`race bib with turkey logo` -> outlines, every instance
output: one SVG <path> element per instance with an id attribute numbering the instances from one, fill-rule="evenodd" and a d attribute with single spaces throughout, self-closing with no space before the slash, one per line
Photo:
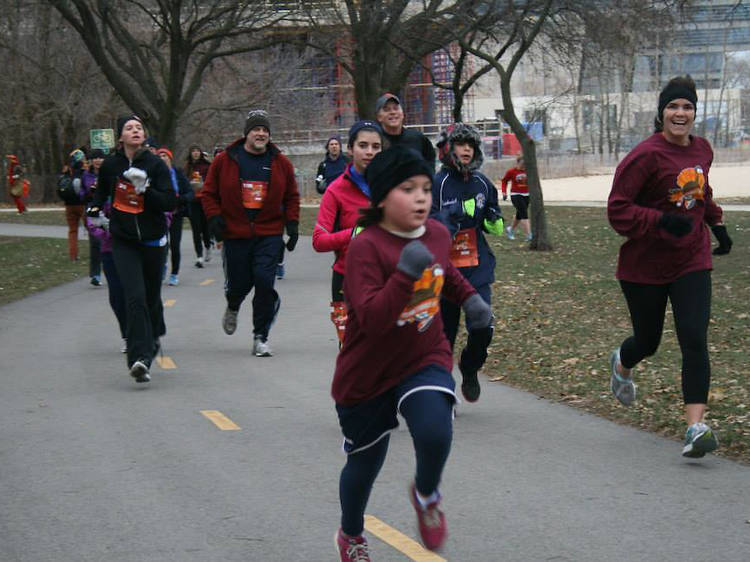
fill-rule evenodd
<path id="1" fill-rule="evenodd" d="M 120 211 L 133 214 L 138 214 L 144 212 L 144 195 L 136 193 L 135 188 L 132 183 L 124 180 L 119 180 L 116 185 L 113 201 L 113 207 Z"/>
<path id="2" fill-rule="evenodd" d="M 268 190 L 268 182 L 256 180 L 242 180 L 242 200 L 243 206 L 247 209 L 262 209 Z"/>

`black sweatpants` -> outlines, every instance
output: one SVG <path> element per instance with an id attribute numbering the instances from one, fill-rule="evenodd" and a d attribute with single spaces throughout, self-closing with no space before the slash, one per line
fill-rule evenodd
<path id="1" fill-rule="evenodd" d="M 653 355 L 657 350 L 661 339 L 665 317 L 667 298 L 671 302 L 676 332 L 682 355 L 682 391 L 685 404 L 707 404 L 710 381 L 710 365 L 708 353 L 707 332 L 710 314 L 711 296 L 711 274 L 708 269 L 687 274 L 670 283 L 662 285 L 650 285 L 621 281 L 621 287 L 627 301 L 634 333 L 622 342 L 620 353 L 622 365 L 628 370 L 646 357 Z"/>
<path id="2" fill-rule="evenodd" d="M 467 322 L 467 343 L 461 354 L 460 360 L 461 368 L 468 372 L 477 372 L 484 364 L 488 355 L 487 349 L 491 339 L 492 329 L 474 330 Z M 460 306 L 444 298 L 441 301 L 441 313 L 445 334 L 453 350 L 460 322 L 461 310 Z M 491 304 L 491 286 L 487 284 L 476 288 L 479 295 L 487 304 Z"/>
<path id="3" fill-rule="evenodd" d="M 225 294 L 228 308 L 232 310 L 239 310 L 241 304 L 253 288 L 254 294 L 252 302 L 253 314 L 254 336 L 266 340 L 272 323 L 278 309 L 279 296 L 274 289 L 275 276 L 282 239 L 281 235 L 255 237 L 250 239 L 228 239 L 224 241 Z"/>
<path id="4" fill-rule="evenodd" d="M 166 246 L 162 247 L 147 246 L 135 241 L 129 241 L 113 237 L 113 256 L 117 272 L 123 287 L 126 304 L 126 317 L 127 360 L 129 368 L 135 361 L 140 360 L 150 366 L 155 350 L 155 340 L 166 333 L 163 315 L 163 307 L 161 299 L 161 287 L 162 271 L 165 261 Z"/>
<path id="5" fill-rule="evenodd" d="M 108 291 L 109 303 L 116 317 L 122 339 L 126 338 L 127 333 L 126 304 L 123 287 L 116 269 L 112 252 L 101 252 L 101 258 L 102 266 L 107 283 Z"/>
<path id="6" fill-rule="evenodd" d="M 189 218 L 191 226 L 194 246 L 196 257 L 203 257 L 203 247 L 210 248 L 210 237 L 207 220 L 200 199 L 194 199 L 188 203 L 189 209 Z"/>
<path id="7" fill-rule="evenodd" d="M 89 234 L 89 277 L 101 276 L 102 271 L 101 244 L 99 238 L 98 238 Z"/>
<path id="8" fill-rule="evenodd" d="M 169 229 L 169 243 L 171 259 L 171 274 L 178 275 L 179 273 L 181 257 L 180 247 L 183 229 L 183 215 L 178 213 L 172 216 L 172 222 Z"/>

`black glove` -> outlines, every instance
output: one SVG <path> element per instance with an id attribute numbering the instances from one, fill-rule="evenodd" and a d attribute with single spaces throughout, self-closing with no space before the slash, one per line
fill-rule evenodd
<path id="1" fill-rule="evenodd" d="M 688 234 L 692 230 L 693 222 L 691 218 L 682 214 L 672 213 L 663 213 L 657 225 L 676 237 L 682 237 Z"/>
<path id="2" fill-rule="evenodd" d="M 724 255 L 729 253 L 733 244 L 733 242 L 729 236 L 725 225 L 715 225 L 710 227 L 719 244 L 719 246 L 713 250 L 713 255 Z"/>
<path id="3" fill-rule="evenodd" d="M 298 221 L 291 220 L 293 221 L 287 221 L 286 226 L 286 231 L 288 238 L 286 243 L 286 247 L 289 252 L 294 250 L 298 241 L 299 236 L 298 227 Z"/>
<path id="4" fill-rule="evenodd" d="M 91 218 L 98 218 L 100 215 L 100 208 L 97 206 L 92 206 L 86 209 L 86 215 Z M 730 243 L 731 245 L 731 240 Z"/>
<path id="5" fill-rule="evenodd" d="M 434 255 L 429 250 L 420 240 L 414 240 L 406 245 L 402 250 L 396 268 L 415 279 L 420 279 L 425 268 L 431 264 L 434 259 Z"/>
<path id="6" fill-rule="evenodd" d="M 226 223 L 221 215 L 216 215 L 208 219 L 208 226 L 209 234 L 218 242 L 223 241 L 223 233 L 226 228 Z"/>

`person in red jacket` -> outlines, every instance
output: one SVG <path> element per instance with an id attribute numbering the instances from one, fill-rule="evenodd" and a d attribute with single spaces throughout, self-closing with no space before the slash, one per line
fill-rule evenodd
<path id="1" fill-rule="evenodd" d="M 703 422 L 709 392 L 710 374 L 707 335 L 710 313 L 712 264 L 709 227 L 723 231 L 722 238 L 729 239 L 722 221 L 722 210 L 714 201 L 708 177 L 713 157 L 712 149 L 706 140 L 690 134 L 696 117 L 697 99 L 695 84 L 689 76 L 671 79 L 659 96 L 655 133 L 635 147 L 617 167 L 607 207 L 609 222 L 616 231 L 627 239 L 620 248 L 616 273 L 629 309 L 633 332 L 610 356 L 610 387 L 615 396 L 626 407 L 635 400 L 636 392 L 631 370 L 643 359 L 656 353 L 662 335 L 667 299 L 671 302 L 677 336 L 682 354 L 682 390 L 688 427 L 682 454 L 687 457 L 701 457 L 719 446 L 712 429 Z"/>
<path id="2" fill-rule="evenodd" d="M 508 199 L 507 187 L 510 182 L 510 195 L 511 201 L 516 211 L 512 224 L 505 228 L 506 234 L 510 240 L 515 240 L 515 228 L 520 224 L 525 236 L 526 241 L 530 241 L 532 236 L 528 214 L 529 191 L 527 181 L 527 174 L 525 168 L 523 157 L 518 155 L 516 166 L 508 170 L 501 181 L 502 185 L 502 197 L 504 201 Z"/>
<path id="3" fill-rule="evenodd" d="M 440 312 L 441 295 L 462 306 L 473 324 L 487 328 L 492 318 L 490 307 L 450 261 L 451 235 L 441 223 L 430 218 L 433 164 L 425 161 L 419 152 L 400 144 L 376 155 L 365 171 L 372 199 L 358 224 L 365 229 L 351 241 L 347 254 L 344 292 L 349 312 L 343 345 L 337 359 L 332 391 L 348 457 L 340 477 L 341 526 L 335 537 L 341 561 L 369 560 L 367 541 L 363 535 L 364 513 L 372 487 L 387 454 L 390 432 L 398 426 L 397 412 L 403 416 L 410 430 L 416 455 L 416 475 L 409 492 L 424 546 L 432 550 L 441 548 L 447 536 L 445 517 L 439 506 L 441 498 L 438 487 L 452 442 L 452 415 L 455 396 L 450 345 L 444 333 Z"/>
<path id="4" fill-rule="evenodd" d="M 364 120 L 355 123 L 350 129 L 348 139 L 348 148 L 352 156 L 352 161 L 345 169 L 344 173 L 333 181 L 323 194 L 312 238 L 313 248 L 319 252 L 334 251 L 336 258 L 333 265 L 332 284 L 331 319 L 336 329 L 339 342 L 342 342 L 346 323 L 346 308 L 343 295 L 343 286 L 345 271 L 345 259 L 348 246 L 355 233 L 356 223 L 360 216 L 360 210 L 369 206 L 370 190 L 364 175 L 367 167 L 376 154 L 382 150 L 383 136 L 381 126 L 374 121 Z"/>
<path id="5" fill-rule="evenodd" d="M 29 187 L 29 181 L 23 178 L 24 172 L 18 158 L 15 154 L 6 155 L 8 162 L 7 177 L 9 194 L 13 199 L 16 205 L 19 214 L 27 213 L 27 209 L 23 201 L 23 197 L 28 197 Z"/>
<path id="6" fill-rule="evenodd" d="M 229 335 L 235 333 L 240 305 L 253 288 L 253 354 L 258 357 L 272 356 L 268 341 L 269 332 L 280 306 L 280 297 L 274 289 L 275 275 L 285 227 L 288 236 L 286 249 L 292 252 L 297 244 L 300 198 L 292 164 L 270 140 L 271 130 L 267 112 L 253 109 L 247 115 L 243 136 L 216 156 L 209 169 L 204 183 L 202 202 L 212 236 L 218 241 L 223 241 L 224 270 L 226 275 L 225 292 L 227 305 L 222 322 L 223 330 Z"/>

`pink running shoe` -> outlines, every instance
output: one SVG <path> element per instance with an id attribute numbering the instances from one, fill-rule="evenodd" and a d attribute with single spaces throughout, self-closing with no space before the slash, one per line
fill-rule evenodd
<path id="1" fill-rule="evenodd" d="M 443 513 L 438 507 L 441 499 L 439 495 L 437 500 L 429 504 L 426 508 L 421 505 L 416 495 L 416 491 L 415 484 L 412 482 L 409 493 L 411 502 L 415 509 L 417 515 L 419 530 L 423 544 L 428 550 L 439 550 L 443 545 L 447 536 L 447 527 L 445 517 Z"/>
<path id="2" fill-rule="evenodd" d="M 334 537 L 337 549 L 339 553 L 341 562 L 372 562 L 369 553 L 367 539 L 362 535 L 354 537 L 344 534 L 340 528 Z"/>

